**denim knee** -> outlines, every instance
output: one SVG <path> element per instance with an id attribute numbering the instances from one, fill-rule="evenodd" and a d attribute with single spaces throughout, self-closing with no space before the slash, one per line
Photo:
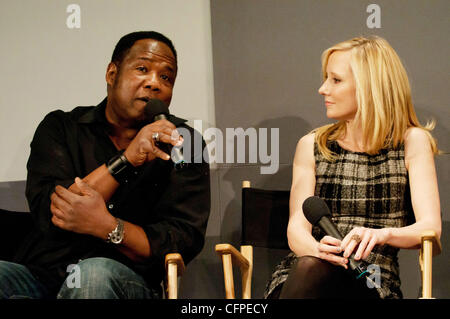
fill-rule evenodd
<path id="1" fill-rule="evenodd" d="M 147 298 L 154 298 L 153 290 L 149 288 L 143 278 L 125 265 L 112 259 L 97 257 L 80 261 L 77 265 L 74 265 L 71 272 L 64 283 L 58 295 L 58 298 L 66 299 L 70 298 L 83 299 L 95 298 L 96 299 L 131 299 L 136 298 L 140 299 Z"/>
<path id="2" fill-rule="evenodd" d="M 29 270 L 28 268 L 23 265 L 5 261 L 0 261 L 0 299 L 37 299 L 48 298 L 48 292 L 44 285 L 35 278 Z"/>

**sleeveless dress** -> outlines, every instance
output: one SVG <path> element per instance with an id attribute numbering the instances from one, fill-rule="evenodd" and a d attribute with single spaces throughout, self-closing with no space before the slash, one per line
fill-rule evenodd
<path id="1" fill-rule="evenodd" d="M 333 221 L 343 237 L 355 227 L 380 228 L 386 228 L 403 227 L 414 222 L 414 217 L 411 204 L 408 175 L 404 159 L 404 146 L 402 145 L 396 149 L 384 149 L 375 155 L 349 151 L 342 148 L 337 141 L 330 141 L 328 145 L 329 149 L 337 154 L 337 159 L 333 162 L 326 160 L 319 151 L 316 142 L 314 146 L 316 184 L 315 195 L 324 199 L 330 209 Z M 380 273 L 380 288 L 376 288 L 381 298 L 403 298 L 400 288 L 399 268 L 397 254 L 399 249 L 388 245 L 376 245 L 368 257 L 362 262 L 365 267 L 372 265 L 372 269 L 378 269 Z M 265 298 L 279 285 L 286 280 L 290 269 L 298 258 L 292 251 L 276 267 L 271 279 L 267 285 L 264 295 Z M 313 227 L 312 234 L 315 239 L 319 241 L 325 234 L 317 227 Z"/>

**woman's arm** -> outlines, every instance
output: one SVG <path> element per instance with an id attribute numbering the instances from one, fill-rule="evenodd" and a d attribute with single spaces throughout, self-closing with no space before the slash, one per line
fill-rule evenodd
<path id="1" fill-rule="evenodd" d="M 420 234 L 425 230 L 434 230 L 440 238 L 441 232 L 441 222 L 440 203 L 436 171 L 433 154 L 428 136 L 424 130 L 419 128 L 409 128 L 405 135 L 405 162 L 409 177 L 412 205 L 415 216 L 416 222 L 409 226 L 401 228 L 395 228 L 389 229 L 389 235 L 386 244 L 401 248 L 418 248 L 421 242 Z"/>
<path id="2" fill-rule="evenodd" d="M 302 210 L 302 206 L 305 199 L 314 195 L 315 181 L 314 138 L 315 134 L 308 134 L 300 139 L 297 145 L 293 166 L 293 178 L 290 199 L 290 215 L 287 232 L 289 245 L 292 251 L 298 256 L 303 256 L 308 255 L 324 259 L 332 263 L 346 267 L 347 259 L 336 255 L 341 252 L 341 241 L 326 235 L 319 244 L 312 235 L 312 226 L 306 219 Z"/>

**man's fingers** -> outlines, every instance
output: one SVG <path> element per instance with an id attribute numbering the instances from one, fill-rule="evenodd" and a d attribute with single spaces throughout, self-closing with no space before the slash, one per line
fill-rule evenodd
<path id="1" fill-rule="evenodd" d="M 52 206 L 54 207 L 60 209 L 58 210 L 66 211 L 70 209 L 71 207 L 71 205 L 64 199 L 60 196 L 58 194 L 55 188 L 55 192 L 51 195 L 51 208 Z"/>
<path id="2" fill-rule="evenodd" d="M 170 158 L 170 156 L 157 147 L 155 146 L 154 146 L 152 151 L 153 155 L 160 158 L 164 160 L 169 160 Z"/>
<path id="3" fill-rule="evenodd" d="M 75 180 L 75 182 L 78 187 L 83 195 L 91 195 L 93 194 L 93 190 L 88 184 L 78 177 L 76 177 Z"/>
<path id="4" fill-rule="evenodd" d="M 53 216 L 57 217 L 59 219 L 63 219 L 64 215 L 64 213 L 56 206 L 52 203 L 50 206 L 50 210 L 51 210 Z"/>
<path id="5" fill-rule="evenodd" d="M 78 197 L 78 195 L 77 195 L 65 188 L 59 185 L 58 184 L 55 188 L 55 192 L 57 196 L 66 201 L 69 203 L 70 203 L 77 199 Z"/>
<path id="6" fill-rule="evenodd" d="M 180 146 L 183 141 L 182 137 L 176 134 L 175 135 L 171 135 L 164 133 L 159 133 L 159 142 L 154 141 L 157 143 L 161 143 L 170 144 L 174 146 Z"/>

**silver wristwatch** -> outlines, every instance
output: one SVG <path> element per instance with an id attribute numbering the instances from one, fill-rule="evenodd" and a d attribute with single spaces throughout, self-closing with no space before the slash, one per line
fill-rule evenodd
<path id="1" fill-rule="evenodd" d="M 109 243 L 118 244 L 119 244 L 123 241 L 124 233 L 124 224 L 122 220 L 118 218 L 116 218 L 117 222 L 117 225 L 115 229 L 109 233 L 106 241 Z"/>

